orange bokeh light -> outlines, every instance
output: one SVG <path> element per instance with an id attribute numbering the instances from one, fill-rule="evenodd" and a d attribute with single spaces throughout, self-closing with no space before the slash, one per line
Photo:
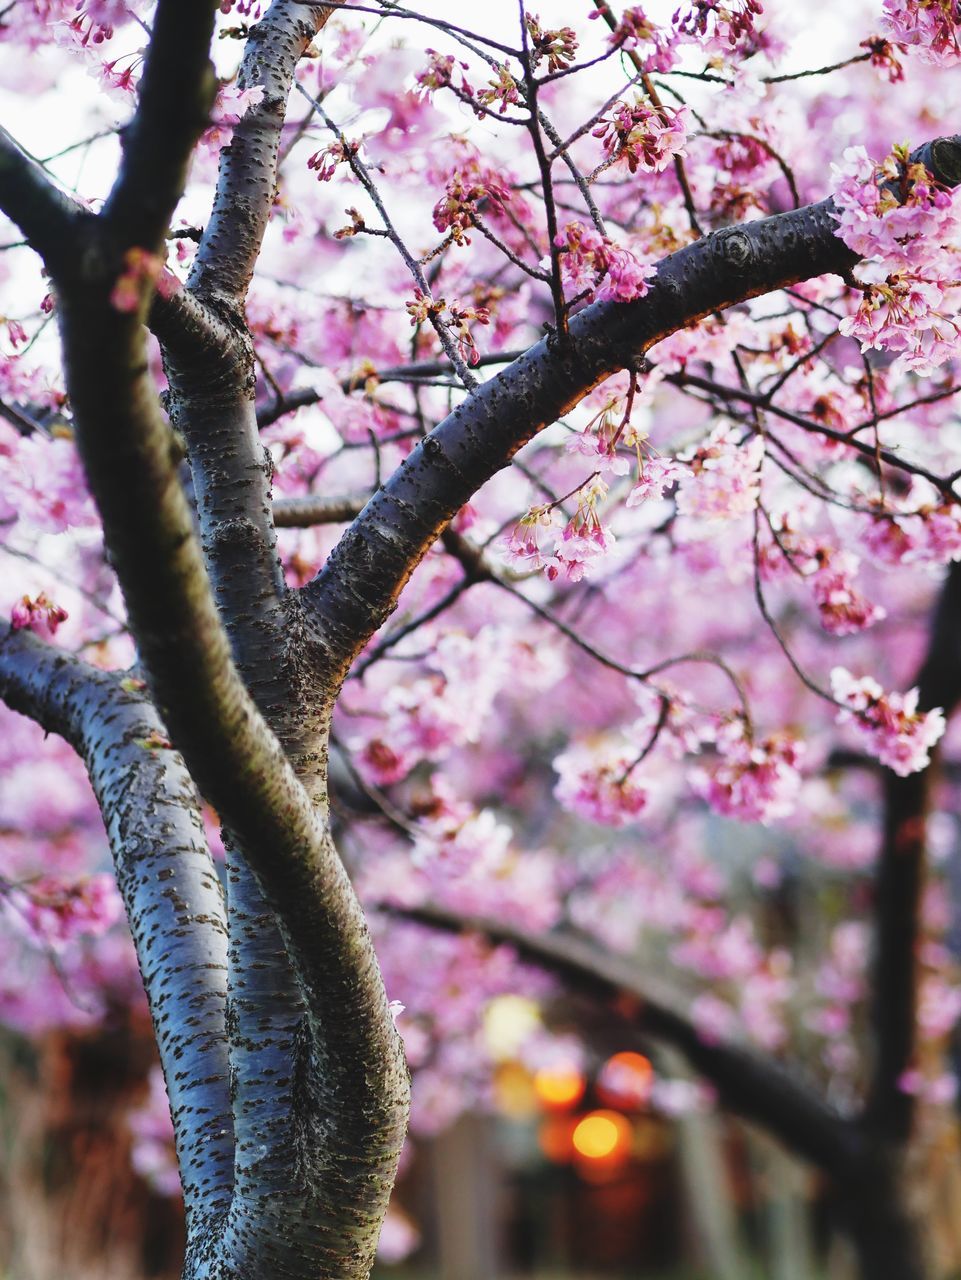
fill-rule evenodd
<path id="1" fill-rule="evenodd" d="M 539 1146 L 546 1157 L 556 1163 L 569 1163 L 574 1153 L 572 1138 L 573 1131 L 576 1125 L 576 1118 L 569 1115 L 555 1114 L 546 1117 L 540 1127 L 538 1134 Z"/>
<path id="2" fill-rule="evenodd" d="M 625 1051 L 613 1055 L 604 1065 L 599 1074 L 597 1082 L 597 1092 L 602 1101 L 611 1106 L 634 1108 L 643 1107 L 649 1099 L 654 1075 L 652 1064 L 645 1056 L 635 1052 Z"/>
<path id="3" fill-rule="evenodd" d="M 552 1109 L 567 1109 L 575 1105 L 584 1094 L 586 1083 L 584 1077 L 575 1067 L 563 1067 L 545 1068 L 536 1071 L 534 1078 L 534 1089 L 542 1105 Z"/>
<path id="4" fill-rule="evenodd" d="M 630 1151 L 632 1127 L 624 1116 L 617 1112 L 605 1110 L 590 1112 L 581 1119 L 574 1130 L 572 1137 L 573 1146 L 578 1154 L 586 1159 L 597 1160 L 626 1156 Z"/>

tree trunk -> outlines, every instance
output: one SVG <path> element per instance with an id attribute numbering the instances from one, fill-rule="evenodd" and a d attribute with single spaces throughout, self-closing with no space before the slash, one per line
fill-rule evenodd
<path id="1" fill-rule="evenodd" d="M 856 1183 L 842 1190 L 841 1205 L 845 1226 L 853 1243 L 861 1280 L 930 1280 L 931 1275 L 926 1254 L 923 1228 L 909 1202 L 908 1183 L 902 1171 L 894 1172 L 888 1162 L 880 1162 Z"/>

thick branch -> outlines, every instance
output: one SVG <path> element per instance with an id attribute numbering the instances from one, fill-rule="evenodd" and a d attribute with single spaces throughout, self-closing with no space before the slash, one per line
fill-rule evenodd
<path id="1" fill-rule="evenodd" d="M 937 760 L 925 770 L 902 778 L 887 770 L 884 775 L 884 831 L 875 889 L 876 931 L 872 999 L 875 1059 L 865 1121 L 881 1136 L 898 1144 L 906 1141 L 910 1133 L 915 1099 L 900 1087 L 900 1079 L 912 1064 L 916 1043 L 921 907 L 926 855 L 926 821 L 932 780 Z M 954 563 L 948 571 L 932 623 L 927 653 L 917 680 L 921 710 L 939 706 L 949 718 L 961 701 L 961 563 Z"/>
<path id="2" fill-rule="evenodd" d="M 147 318 L 148 327 L 158 339 L 168 357 L 206 367 L 211 380 L 241 376 L 242 363 L 238 355 L 235 330 L 195 296 L 182 288 L 178 287 L 165 296 L 158 293 L 153 296 Z"/>
<path id="3" fill-rule="evenodd" d="M 154 15 L 149 53 L 139 89 L 138 107 L 130 124 L 122 132 L 123 161 L 102 215 L 125 249 L 135 245 L 153 249 L 163 241 L 174 207 L 183 191 L 191 149 L 207 122 L 217 88 L 209 51 L 217 8 L 216 0 L 160 0 Z"/>
<path id="4" fill-rule="evenodd" d="M 76 250 L 78 225 L 84 219 L 93 217 L 74 198 L 59 189 L 37 161 L 21 148 L 5 129 L 0 128 L 0 208 L 21 230 L 32 248 L 41 255 L 52 271 L 63 261 L 73 256 Z"/>
<path id="5" fill-rule="evenodd" d="M 594 944 L 577 936 L 555 933 L 538 935 L 499 921 L 468 917 L 432 907 L 391 911 L 398 916 L 446 930 L 476 932 L 496 942 L 505 942 L 516 948 L 520 957 L 559 975 L 574 988 L 605 997 L 627 996 L 637 1003 L 633 1018 L 639 1031 L 678 1049 L 702 1077 L 717 1089 L 721 1103 L 774 1136 L 790 1150 L 839 1178 L 860 1161 L 864 1153 L 856 1127 L 831 1109 L 807 1087 L 784 1072 L 778 1064 L 747 1049 L 703 1038 L 689 1020 L 677 1012 L 669 999 L 657 992 L 628 959 L 599 950 Z"/>
<path id="6" fill-rule="evenodd" d="M 119 678 L 52 649 L 27 632 L 6 633 L 0 641 L 0 694 L 9 706 L 64 737 L 84 759 L 105 824 L 156 1032 L 172 1112 L 186 1205 L 192 1222 L 227 1210 L 233 1179 L 233 1131 L 230 1110 L 225 1022 L 227 941 L 223 893 L 206 844 L 195 788 L 178 752 L 148 743 L 166 741 L 166 731 L 152 705 L 141 695 L 122 688 Z"/>
<path id="7" fill-rule="evenodd" d="M 306 4 L 291 0 L 275 0 L 264 19 L 251 29 L 239 75 L 240 89 L 264 88 L 262 101 L 248 110 L 234 129 L 232 141 L 222 152 L 219 177 L 212 213 L 200 242 L 189 280 L 189 288 L 203 296 L 214 294 L 238 304 L 245 297 L 260 250 L 275 195 L 277 158 L 290 90 L 296 66 L 306 48 L 337 6 L 329 4 Z"/>
<path id="8" fill-rule="evenodd" d="M 392 610 L 403 585 L 444 526 L 482 484 L 506 465 L 521 446 L 577 403 L 593 387 L 618 369 L 630 367 L 655 343 L 691 322 L 745 300 L 828 272 L 846 275 L 858 260 L 838 237 L 831 199 L 818 204 L 716 232 L 663 259 L 647 296 L 633 303 L 597 302 L 571 319 L 569 344 L 563 348 L 546 338 L 465 398 L 414 450 L 366 506 L 303 595 L 313 613 L 332 679 L 342 680 L 357 653 Z M 949 162 L 961 148 L 961 140 L 943 139 L 928 157 L 944 181 L 956 181 Z"/>
<path id="9" fill-rule="evenodd" d="M 234 1256 L 263 1257 L 268 1246 L 314 1259 L 316 1275 L 326 1275 L 316 1258 L 323 1252 L 368 1258 L 374 1247 L 405 1125 L 407 1086 L 403 1060 L 363 916 L 326 829 L 293 772 L 281 746 L 257 712 L 233 664 L 192 529 L 192 517 L 176 476 L 178 457 L 171 429 L 160 415 L 148 371 L 142 330 L 135 317 L 114 312 L 105 286 L 64 296 L 60 310 L 70 394 L 75 411 L 78 441 L 134 632 L 169 729 L 200 787 L 239 842 L 277 912 L 304 991 L 312 1029 L 306 1044 L 313 1115 L 327 1115 L 325 1142 L 318 1145 L 315 1133 L 303 1133 L 300 1157 L 322 1162 L 321 1177 L 304 1181 L 295 1159 L 288 1170 L 298 1185 L 329 1192 L 329 1228 L 310 1241 L 309 1223 L 298 1231 L 243 1208 L 247 1197 L 262 1198 L 256 1168 L 242 1167 L 251 1179 L 238 1187 L 232 1212 Z M 349 1176 L 356 1180 L 348 1196 L 340 1182 Z M 278 1199 L 278 1215 L 291 1209 Z"/>
<path id="10" fill-rule="evenodd" d="M 273 518 L 277 528 L 307 528 L 322 524 L 345 523 L 354 519 L 363 508 L 365 499 L 348 497 L 332 498 L 316 495 L 279 499 L 273 502 Z"/>
<path id="11" fill-rule="evenodd" d="M 835 235 L 830 201 L 705 237 L 661 262 L 649 294 L 637 303 L 595 303 L 570 320 L 571 344 L 562 353 L 546 338 L 472 393 L 415 449 L 366 506 L 303 595 L 314 614 L 333 678 L 342 679 L 360 648 L 387 617 L 410 573 L 458 509 L 535 434 L 564 414 L 592 388 L 616 370 L 632 365 L 652 344 L 686 324 L 736 302 L 827 271 L 846 272 L 856 259 Z"/>
<path id="12" fill-rule="evenodd" d="M 298 60 L 329 12 L 329 7 L 295 8 L 286 0 L 277 0 L 250 34 L 239 77 L 242 87 L 264 86 L 264 99 L 243 117 L 223 153 L 213 215 L 201 242 L 185 300 L 217 311 L 228 334 L 227 358 L 162 342 L 169 384 L 168 411 L 187 444 L 204 560 L 238 673 L 306 790 L 306 797 L 322 810 L 326 804 L 326 758 L 329 703 L 325 689 L 311 681 L 298 600 L 287 593 L 277 553 L 270 498 L 271 464 L 258 436 L 254 399 L 253 349 L 241 305 L 260 248 L 275 193 L 277 153 L 289 91 Z M 270 878 L 254 876 L 268 849 L 251 850 L 248 830 L 236 827 L 225 810 L 227 824 L 231 1064 L 236 1077 L 237 1183 L 242 1195 L 229 1220 L 227 1249 L 233 1256 L 266 1258 L 280 1240 L 303 1264 L 321 1244 L 303 1238 L 310 1221 L 291 1230 L 290 1196 L 310 1186 L 303 1169 L 330 1157 L 321 1145 L 308 1153 L 304 1136 L 312 1105 L 300 1084 L 309 1062 L 324 1056 L 328 1025 L 319 1023 L 311 994 L 301 992 L 302 965 L 293 965 L 275 909 L 284 914 Z M 329 960 L 332 981 L 346 962 L 345 937 L 332 939 L 329 924 L 311 946 L 340 948 Z M 340 875 L 340 866 L 326 830 L 318 825 L 315 834 L 325 841 L 319 855 Z M 391 1031 L 380 1027 L 388 1076 L 398 1063 Z M 386 1151 L 392 1151 L 402 1107 L 389 1118 L 381 1137 Z M 317 1182 L 333 1205 L 348 1205 L 352 1196 L 331 1191 L 327 1171 Z M 276 1214 L 247 1212 L 252 1197 L 276 1204 Z M 302 1035 L 306 995 L 315 1035 Z M 343 1067 L 339 1060 L 324 1088 L 333 1088 Z M 375 1049 L 369 1039 L 352 1071 Z M 343 882 L 325 888 L 346 901 Z M 336 1125 L 343 1121 L 343 1107 L 331 1106 Z M 351 1057 L 346 1043 L 330 1059 Z M 377 1099 L 365 1098 L 358 1107 L 376 1109 Z M 358 956 L 369 965 L 362 934 Z M 317 1100 L 318 1116 L 330 1099 Z"/>
<path id="13" fill-rule="evenodd" d="M 261 244 L 275 193 L 277 157 L 287 100 L 298 61 L 333 9 L 328 5 L 307 6 L 288 0 L 275 0 L 263 20 L 251 29 L 240 72 L 242 88 L 263 87 L 263 100 L 249 109 L 235 127 L 231 144 L 222 151 L 214 211 L 200 242 L 187 293 L 191 306 L 207 294 L 230 336 L 227 359 L 202 351 L 182 353 L 165 343 L 165 364 L 170 386 L 168 412 L 187 443 L 204 558 L 238 667 L 259 708 L 282 740 L 303 781 L 321 787 L 326 716 L 302 703 L 308 690 L 291 643 L 299 638 L 297 601 L 288 598 L 277 553 L 270 498 L 271 464 L 259 440 L 254 403 L 253 349 L 242 313 L 242 302 Z"/>
<path id="14" fill-rule="evenodd" d="M 178 477 L 179 454 L 172 430 L 161 414 L 149 371 L 140 315 L 117 311 L 110 303 L 116 269 L 107 264 L 81 281 L 65 280 L 59 310 L 68 389 L 74 409 L 77 440 L 134 634 L 170 733 L 200 787 L 233 834 L 282 924 L 285 948 L 293 960 L 308 1012 L 296 1057 L 300 1128 L 287 1164 L 284 1194 L 278 1194 L 259 1150 L 238 1150 L 235 1192 L 226 1226 L 225 1248 L 233 1266 L 245 1274 L 265 1270 L 346 1280 L 367 1276 L 406 1125 L 408 1085 L 403 1056 L 360 907 L 324 823 L 251 699 L 233 663 Z M 234 1103 L 238 1126 L 243 1123 L 247 1081 L 238 1078 Z"/>
<path id="15" fill-rule="evenodd" d="M 4 129 L 0 128 L 0 207 L 22 230 L 30 246 L 40 255 L 51 274 L 66 273 L 75 263 L 80 240 L 79 229 L 82 224 L 93 221 L 93 214 L 75 197 L 57 187 L 40 164 L 26 153 Z M 233 335 L 203 303 L 179 289 L 167 296 L 153 295 L 148 316 L 148 325 L 167 348 L 185 356 L 209 357 L 215 352 L 221 361 L 233 355 Z"/>

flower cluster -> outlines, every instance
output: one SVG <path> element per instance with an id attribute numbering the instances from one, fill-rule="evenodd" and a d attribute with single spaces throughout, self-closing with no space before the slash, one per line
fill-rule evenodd
<path id="1" fill-rule="evenodd" d="M 548 61 L 548 72 L 552 73 L 564 69 L 572 63 L 576 54 L 578 43 L 577 38 L 572 28 L 544 29 L 536 15 L 526 15 L 526 25 L 531 45 L 531 65 L 535 66 L 546 57 Z"/>
<path id="2" fill-rule="evenodd" d="M 860 47 L 866 49 L 870 55 L 870 63 L 872 67 L 886 72 L 890 83 L 895 84 L 903 80 L 904 76 L 903 65 L 898 56 L 898 46 L 881 36 L 874 35 L 860 42 Z"/>
<path id="3" fill-rule="evenodd" d="M 470 324 L 490 325 L 490 310 L 486 307 L 468 305 L 462 306 L 455 300 L 447 308 L 449 317 L 448 326 L 453 332 L 460 356 L 469 365 L 476 365 L 479 361 L 480 355 L 470 328 Z"/>
<path id="4" fill-rule="evenodd" d="M 598 473 L 578 489 L 578 504 L 575 513 L 563 528 L 554 521 L 554 506 L 533 507 L 515 524 L 502 550 L 507 563 L 523 570 L 544 570 L 549 580 L 553 581 L 563 574 L 567 581 L 575 583 L 588 576 L 615 544 L 614 534 L 602 524 L 597 508 L 599 503 L 608 494 L 608 486 Z M 541 544 L 540 530 L 546 531 L 546 542 Z"/>
<path id="5" fill-rule="evenodd" d="M 879 684 L 869 676 L 856 680 L 845 668 L 837 667 L 831 673 L 832 692 L 835 700 L 844 705 L 837 715 L 837 723 L 851 724 L 868 752 L 901 777 L 924 769 L 930 762 L 930 752 L 945 730 L 945 718 L 941 709 L 936 708 L 926 712 L 918 712 L 919 691 L 916 687 L 903 694 L 897 693 L 885 694 Z"/>
<path id="6" fill-rule="evenodd" d="M 601 138 L 608 164 L 625 162 L 630 172 L 662 172 L 675 156 L 685 154 L 685 146 L 690 129 L 690 110 L 686 107 L 653 106 L 638 96 L 633 105 L 622 101 L 615 104 L 610 115 L 604 118 L 592 131 L 593 136 Z"/>
<path id="7" fill-rule="evenodd" d="M 882 26 L 890 38 L 931 65 L 952 66 L 961 61 L 961 8 L 956 0 L 884 0 Z"/>
<path id="8" fill-rule="evenodd" d="M 418 73 L 415 78 L 419 90 L 425 97 L 430 98 L 440 89 L 449 88 L 468 98 L 473 97 L 474 91 L 462 73 L 468 69 L 468 63 L 458 60 L 452 55 L 439 53 L 429 47 L 426 51 L 428 58 L 428 68 Z M 455 71 L 459 73 L 460 85 L 454 85 Z"/>
<path id="9" fill-rule="evenodd" d="M 538 571 L 546 568 L 550 557 L 549 547 L 540 543 L 541 531 L 546 531 L 548 544 L 552 542 L 557 533 L 552 508 L 545 505 L 529 509 L 513 527 L 503 548 L 504 558 L 507 564 L 520 571 Z"/>
<path id="10" fill-rule="evenodd" d="M 887 614 L 883 607 L 873 604 L 857 591 L 852 581 L 861 563 L 853 553 L 819 544 L 809 571 L 809 580 L 822 625 L 829 634 L 842 636 L 862 631 L 884 618 Z"/>
<path id="11" fill-rule="evenodd" d="M 629 474 L 632 468 L 631 453 L 636 467 L 637 480 L 625 502 L 629 509 L 652 497 L 659 498 L 682 475 L 682 468 L 673 460 L 654 453 L 647 441 L 647 434 L 634 426 L 627 414 L 625 399 L 617 393 L 607 395 L 598 413 L 566 444 L 566 452 L 587 456 L 603 472 L 620 476 Z"/>
<path id="12" fill-rule="evenodd" d="M 0 494 L 0 509 L 8 521 L 14 519 L 43 531 L 62 532 L 72 526 L 93 526 L 97 519 L 77 450 L 70 434 L 61 430 L 49 437 L 39 433 L 21 437 L 11 428 L 7 432 L 0 423 L 0 459 L 3 463 L 2 490 Z"/>
<path id="13" fill-rule="evenodd" d="M 11 613 L 11 625 L 13 630 L 29 629 L 45 639 L 51 639 L 59 627 L 68 617 L 66 610 L 52 602 L 42 591 L 37 597 L 33 598 L 27 595 L 22 596 L 13 606 Z"/>
<path id="14" fill-rule="evenodd" d="M 590 572 L 597 560 L 609 552 L 615 541 L 613 533 L 602 525 L 597 509 L 598 503 L 607 495 L 608 486 L 600 477 L 596 477 L 578 491 L 578 508 L 563 530 L 555 546 L 553 562 L 547 565 L 547 577 L 553 581 L 562 571 L 569 582 L 578 582 Z"/>
<path id="15" fill-rule="evenodd" d="M 566 445 L 566 452 L 588 456 L 602 471 L 620 475 L 626 475 L 630 469 L 630 462 L 626 456 L 618 453 L 618 445 L 636 448 L 640 446 L 641 438 L 631 425 L 624 412 L 622 398 L 616 394 L 611 394 L 606 399 L 601 408 L 582 430 L 572 437 Z"/>
<path id="16" fill-rule="evenodd" d="M 554 242 L 560 251 L 561 271 L 566 288 L 578 300 L 589 300 L 629 302 L 642 297 L 649 291 L 648 281 L 656 269 L 653 264 L 642 262 L 629 250 L 619 246 L 582 222 L 576 221 L 568 224 Z"/>
<path id="17" fill-rule="evenodd" d="M 406 777 L 418 762 L 441 760 L 453 747 L 476 741 L 500 687 L 511 652 L 499 628 L 483 628 L 471 639 L 457 632 L 445 635 L 430 658 L 431 671 L 411 684 L 393 684 L 380 701 L 374 730 L 367 735 L 354 737 L 350 745 L 367 778 L 379 785 L 390 785 Z"/>
<path id="18" fill-rule="evenodd" d="M 626 507 L 633 507 L 649 499 L 662 497 L 669 488 L 678 482 L 683 473 L 682 467 L 672 459 L 655 454 L 647 454 L 641 458 L 637 481 L 626 500 Z"/>
<path id="19" fill-rule="evenodd" d="M 218 151 L 230 142 L 234 129 L 248 111 L 262 102 L 265 90 L 262 84 L 242 90 L 236 84 L 225 82 L 220 85 L 211 113 L 211 125 L 202 135 L 201 144 L 211 151 Z"/>
<path id="20" fill-rule="evenodd" d="M 510 199 L 510 192 L 496 171 L 480 164 L 472 157 L 454 168 L 447 181 L 445 193 L 433 208 L 433 224 L 438 231 L 448 232 L 455 244 L 470 244 L 470 239 L 466 232 L 476 224 L 479 205 L 483 202 L 502 209 Z"/>
<path id="21" fill-rule="evenodd" d="M 771 519 L 773 541 L 760 549 L 759 569 L 764 578 L 777 579 L 792 571 L 806 581 L 818 609 L 821 625 L 830 635 L 843 636 L 863 631 L 886 617 L 886 609 L 862 595 L 854 584 L 861 562 L 858 556 L 823 537 L 808 535 L 798 531 L 789 515 L 782 513 Z M 889 529 L 892 521 L 879 519 L 876 523 L 883 530 Z"/>
<path id="22" fill-rule="evenodd" d="M 915 477 L 907 492 L 891 511 L 892 499 L 888 498 L 887 509 L 860 529 L 863 544 L 873 558 L 884 565 L 942 565 L 961 559 L 961 505 L 944 500 L 928 481 Z"/>
<path id="23" fill-rule="evenodd" d="M 129 313 L 135 311 L 141 303 L 145 289 L 159 281 L 163 265 L 162 258 L 142 248 L 134 246 L 126 251 L 123 262 L 123 269 L 115 281 L 110 297 L 111 304 L 117 311 Z"/>
<path id="24" fill-rule="evenodd" d="M 803 745 L 788 735 L 773 735 L 758 743 L 753 742 L 745 735 L 742 721 L 738 719 L 718 732 L 716 745 L 720 756 L 719 764 L 712 771 L 698 770 L 691 776 L 694 789 L 717 813 L 750 822 L 767 822 L 789 815 L 795 807 L 801 787 L 800 763 L 803 755 Z"/>
<path id="25" fill-rule="evenodd" d="M 499 114 L 503 115 L 506 111 L 508 106 L 518 104 L 520 100 L 520 88 L 507 63 L 498 66 L 496 78 L 490 80 L 487 87 L 478 91 L 476 95 L 478 101 L 483 105 L 489 107 L 495 103 L 499 103 Z"/>
<path id="26" fill-rule="evenodd" d="M 641 6 L 630 6 L 624 10 L 609 38 L 609 43 L 616 48 L 624 47 L 637 55 L 641 61 L 645 72 L 665 72 L 671 70 L 676 61 L 676 55 L 670 44 L 667 33 L 650 20 Z M 596 10 L 589 15 L 593 20 L 602 17 L 600 10 Z"/>
<path id="27" fill-rule="evenodd" d="M 607 739 L 591 743 L 581 743 L 571 746 L 553 761 L 558 777 L 554 793 L 560 803 L 570 811 L 589 821 L 612 827 L 621 827 L 635 821 L 648 804 L 648 790 L 633 774 L 632 766 L 637 757 L 637 751 L 625 743 Z"/>
<path id="28" fill-rule="evenodd" d="M 678 510 L 681 514 L 707 520 L 730 520 L 753 512 L 757 505 L 760 489 L 760 469 L 765 452 L 763 439 L 757 435 L 744 440 L 738 438 L 738 431 L 732 424 L 720 424 L 701 446 L 680 455 L 687 468 L 680 482 L 677 497 Z"/>
<path id="29" fill-rule="evenodd" d="M 958 247 L 961 242 L 961 201 L 954 192 L 941 188 L 922 164 L 911 163 L 906 148 L 897 146 L 879 166 L 872 162 L 862 146 L 846 150 L 843 167 L 833 166 L 838 186 L 834 199 L 839 238 L 862 259 L 855 272 L 865 289 L 857 312 L 841 321 L 840 331 L 861 341 L 862 349 L 877 348 L 901 353 L 901 364 L 906 368 L 928 373 L 961 349 L 961 329 L 956 319 L 960 300 Z"/>
<path id="30" fill-rule="evenodd" d="M 331 179 L 339 166 L 343 164 L 349 164 L 351 159 L 359 152 L 361 143 L 357 141 L 342 142 L 338 140 L 310 156 L 307 162 L 308 169 L 315 171 L 318 181 L 326 182 Z"/>
<path id="31" fill-rule="evenodd" d="M 849 1037 L 853 1010 L 865 995 L 865 971 L 869 954 L 869 938 L 865 925 L 851 921 L 836 926 L 832 931 L 827 954 L 818 967 L 814 982 L 816 1001 L 805 1015 L 804 1022 L 809 1029 L 830 1043 L 824 1055 L 828 1065 L 837 1070 L 848 1070 L 851 1065 L 850 1058 L 853 1051 Z"/>
<path id="32" fill-rule="evenodd" d="M 15 916 L 37 944 L 60 951 L 77 937 L 95 937 L 107 932 L 123 915 L 123 906 L 113 877 L 105 873 L 94 873 L 79 881 L 67 882 L 50 875 L 31 881 L 29 888 L 12 890 L 16 897 Z"/>
<path id="33" fill-rule="evenodd" d="M 723 52 L 725 44 L 730 50 L 740 44 L 753 42 L 757 35 L 755 20 L 763 11 L 761 0 L 684 0 L 672 17 L 677 32 L 697 41 L 703 46 L 718 45 Z"/>

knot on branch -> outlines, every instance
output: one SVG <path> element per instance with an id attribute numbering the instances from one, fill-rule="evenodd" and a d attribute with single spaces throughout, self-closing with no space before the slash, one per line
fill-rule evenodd
<path id="1" fill-rule="evenodd" d="M 938 138 L 921 149 L 928 155 L 920 157 L 939 183 L 952 188 L 961 184 L 961 138 L 955 137 Z"/>
<path id="2" fill-rule="evenodd" d="M 714 238 L 714 253 L 725 266 L 740 273 L 753 263 L 756 256 L 756 247 L 750 235 L 740 228 L 728 228 L 716 234 Z"/>
<path id="3" fill-rule="evenodd" d="M 224 546 L 259 546 L 262 535 L 254 522 L 247 516 L 234 516 L 217 522 L 209 536 L 209 542 Z"/>

